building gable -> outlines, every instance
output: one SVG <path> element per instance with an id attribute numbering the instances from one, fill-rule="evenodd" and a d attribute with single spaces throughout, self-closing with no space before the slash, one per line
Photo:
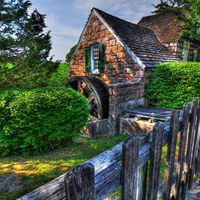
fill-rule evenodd
<path id="1" fill-rule="evenodd" d="M 144 17 L 138 22 L 138 25 L 142 26 L 151 30 L 154 31 L 158 38 L 161 44 L 165 45 L 171 53 L 172 54 L 177 57 L 184 61 L 194 61 L 198 60 L 197 55 L 199 51 L 200 41 L 196 39 L 193 39 L 181 37 L 182 28 L 183 22 L 179 21 L 176 21 L 177 16 L 175 14 L 171 13 L 160 13 L 162 14 L 158 14 Z M 186 43 L 191 45 L 185 45 Z M 187 46 L 187 48 L 184 47 Z"/>
<path id="2" fill-rule="evenodd" d="M 159 14 L 143 17 L 137 24 L 141 26 L 147 28 L 155 32 L 161 43 L 172 42 L 177 41 L 180 39 L 180 35 L 182 30 L 182 23 L 179 21 L 175 21 L 176 19 L 176 15 L 172 13 L 164 13 L 163 14 Z"/>
<path id="3" fill-rule="evenodd" d="M 80 37 L 77 48 L 83 39 L 86 30 L 91 20 L 97 17 L 101 22 L 110 32 L 122 46 L 130 56 L 143 70 L 147 67 L 154 67 L 158 64 L 162 62 L 166 62 L 173 61 L 177 60 L 177 58 L 169 53 L 166 47 L 160 44 L 154 32 L 149 29 L 134 24 L 118 18 L 95 8 L 93 8 L 86 24 Z"/>

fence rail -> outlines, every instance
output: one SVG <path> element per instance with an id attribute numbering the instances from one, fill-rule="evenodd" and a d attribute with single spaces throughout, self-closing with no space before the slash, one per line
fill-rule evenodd
<path id="1" fill-rule="evenodd" d="M 49 199 L 84 200 L 103 200 L 119 186 L 121 185 L 121 196 L 122 200 L 145 200 L 143 199 L 153 200 L 157 199 L 160 168 L 162 151 L 162 147 L 168 143 L 168 147 L 166 161 L 166 167 L 164 181 L 164 186 L 159 199 L 169 200 L 168 199 L 184 200 L 186 195 L 186 191 L 191 188 L 192 184 L 198 175 L 200 164 L 200 101 L 196 98 L 191 105 L 186 103 L 183 108 L 183 114 L 181 118 L 178 111 L 173 111 L 170 120 L 165 122 L 157 122 L 152 131 L 145 136 L 139 138 L 131 136 L 121 143 L 82 164 L 77 166 L 66 174 L 50 182 L 30 193 L 20 198 L 20 200 Z M 180 136 L 178 158 L 175 166 L 175 155 L 178 133 Z M 175 183 L 173 188 L 173 176 L 175 170 Z M 149 169 L 147 172 L 147 164 L 150 159 Z M 149 177 L 147 189 L 147 176 Z"/>

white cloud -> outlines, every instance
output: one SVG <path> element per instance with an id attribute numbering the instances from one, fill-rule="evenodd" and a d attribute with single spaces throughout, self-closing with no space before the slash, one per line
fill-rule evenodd
<path id="1" fill-rule="evenodd" d="M 100 0 L 102 1 L 96 0 L 88 0 L 83 3 L 82 0 L 76 0 L 73 5 L 75 9 L 76 9 L 80 12 L 85 15 L 89 15 L 91 9 L 94 7 L 98 8 L 108 13 L 123 19 L 126 20 L 136 23 L 144 16 L 150 15 L 152 10 L 154 10 L 154 8 L 151 4 L 156 4 L 160 2 L 160 0 L 130 0 L 123 0 L 119 1 L 113 0 Z"/>
<path id="2" fill-rule="evenodd" d="M 52 14 L 51 15 L 50 14 L 46 20 L 46 23 L 48 27 L 47 28 L 48 30 L 52 30 L 52 34 L 57 35 L 63 35 L 76 37 L 80 36 L 82 29 L 82 27 L 78 28 L 73 26 L 69 26 L 65 25 L 68 24 L 60 21 L 59 21 L 58 17 L 56 15 Z"/>

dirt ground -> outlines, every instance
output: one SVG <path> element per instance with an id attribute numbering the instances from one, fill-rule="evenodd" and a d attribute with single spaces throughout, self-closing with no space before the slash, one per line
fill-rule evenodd
<path id="1" fill-rule="evenodd" d="M 13 192 L 17 191 L 23 187 L 25 183 L 22 182 L 21 177 L 19 174 L 9 174 L 8 176 L 2 177 L 0 179 L 0 196 L 1 194 L 1 193 L 6 192 L 10 193 Z"/>
<path id="2" fill-rule="evenodd" d="M 189 191 L 188 192 L 186 196 L 186 200 L 200 200 L 200 183 L 198 182 L 194 183 L 193 182 L 193 186 L 191 190 Z"/>

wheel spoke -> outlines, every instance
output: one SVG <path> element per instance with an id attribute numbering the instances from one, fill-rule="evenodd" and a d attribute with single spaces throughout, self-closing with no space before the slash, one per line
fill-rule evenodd
<path id="1" fill-rule="evenodd" d="M 94 96 L 91 92 L 87 98 L 87 99 L 90 103 L 94 98 Z"/>
<path id="2" fill-rule="evenodd" d="M 81 86 L 81 81 L 79 80 L 77 80 L 77 91 L 80 92 Z"/>
<path id="3" fill-rule="evenodd" d="M 90 102 L 90 108 L 91 106 L 90 113 L 90 114 L 96 117 L 97 119 L 98 117 L 98 110 L 97 105 L 94 97 Z"/>

